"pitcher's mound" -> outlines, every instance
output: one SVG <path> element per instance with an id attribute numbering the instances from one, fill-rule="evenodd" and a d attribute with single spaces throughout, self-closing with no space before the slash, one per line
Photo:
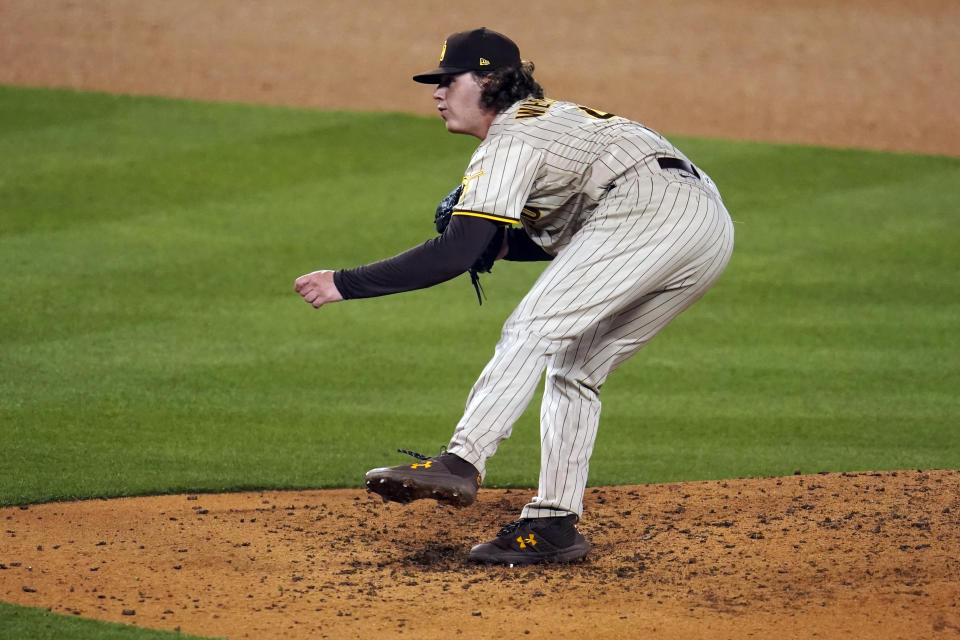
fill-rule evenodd
<path id="1" fill-rule="evenodd" d="M 0 600 L 47 608 L 51 611 L 201 635 L 234 638 L 341 638 L 452 637 L 475 638 L 842 638 L 948 638 L 960 632 L 960 471 L 904 471 L 880 473 L 855 473 L 589 489 L 581 529 L 594 546 L 587 560 L 578 564 L 515 568 L 474 565 L 467 560 L 468 547 L 493 536 L 501 524 L 515 518 L 532 493 L 525 490 L 482 490 L 477 504 L 461 511 L 424 501 L 400 507 L 355 490 L 168 496 L 0 508 L 4 534 L 0 563 Z"/>

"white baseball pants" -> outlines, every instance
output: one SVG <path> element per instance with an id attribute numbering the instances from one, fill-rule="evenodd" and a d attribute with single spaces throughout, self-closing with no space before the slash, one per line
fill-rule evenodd
<path id="1" fill-rule="evenodd" d="M 733 226 L 717 190 L 707 176 L 702 180 L 648 163 L 639 165 L 618 181 L 567 244 L 552 261 L 506 322 L 494 354 L 469 395 L 465 411 L 447 449 L 473 464 L 485 476 L 486 464 L 528 405 L 545 368 L 546 379 L 541 408 L 541 460 L 538 495 L 524 508 L 521 518 L 580 515 L 601 408 L 599 392 L 607 376 L 654 337 L 668 323 L 706 293 L 723 271 L 733 250 Z"/>

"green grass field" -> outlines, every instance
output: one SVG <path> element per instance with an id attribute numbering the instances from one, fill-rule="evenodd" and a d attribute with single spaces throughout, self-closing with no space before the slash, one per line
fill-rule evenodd
<path id="1" fill-rule="evenodd" d="M 447 134 L 436 119 L 395 114 L 354 114 L 0 87 L 0 505 L 103 496 L 249 489 L 359 486 L 367 468 L 399 460 L 397 446 L 434 453 L 448 440 L 471 385 L 490 355 L 503 320 L 537 276 L 539 265 L 501 263 L 484 281 L 489 300 L 479 308 L 466 275 L 431 290 L 311 309 L 291 290 L 295 277 L 314 269 L 352 266 L 391 255 L 432 236 L 435 203 L 459 180 L 476 140 Z M 612 377 L 604 389 L 604 415 L 590 474 L 592 486 L 848 470 L 960 467 L 960 258 L 960 159 L 671 137 L 719 183 L 736 224 L 737 248 L 726 274 L 711 292 Z M 487 486 L 532 486 L 536 483 L 539 439 L 535 402 L 490 465 Z M 0 604 L 0 636 L 15 628 L 17 638 L 43 638 L 52 617 Z M 77 638 L 156 637 L 99 625 L 80 625 L 60 633 Z"/>
<path id="2" fill-rule="evenodd" d="M 6 640 L 186 640 L 199 637 L 185 634 L 140 629 L 126 625 L 114 624 L 91 620 L 74 618 L 39 609 L 15 606 L 0 602 L 0 636 Z"/>

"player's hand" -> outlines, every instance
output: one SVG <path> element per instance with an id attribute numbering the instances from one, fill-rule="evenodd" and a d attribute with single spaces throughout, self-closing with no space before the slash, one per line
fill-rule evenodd
<path id="1" fill-rule="evenodd" d="M 318 309 L 326 303 L 337 302 L 344 300 L 334 283 L 333 270 L 320 270 L 298 277 L 295 282 L 295 291 L 303 297 L 305 301 Z"/>

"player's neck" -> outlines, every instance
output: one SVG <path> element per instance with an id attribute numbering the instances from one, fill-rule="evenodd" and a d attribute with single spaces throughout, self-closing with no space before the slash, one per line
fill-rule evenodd
<path id="1" fill-rule="evenodd" d="M 490 111 L 491 112 L 484 112 L 477 120 L 471 130 L 464 132 L 476 137 L 482 141 L 486 138 L 493 121 L 499 113 Z"/>

